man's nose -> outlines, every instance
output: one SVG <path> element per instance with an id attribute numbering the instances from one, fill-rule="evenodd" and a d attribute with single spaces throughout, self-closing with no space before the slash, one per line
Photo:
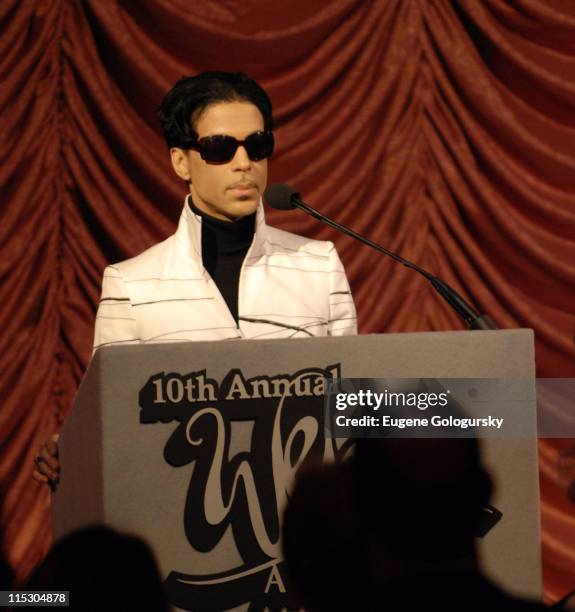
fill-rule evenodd
<path id="1" fill-rule="evenodd" d="M 251 165 L 251 161 L 247 152 L 243 145 L 239 145 L 233 158 L 232 163 L 233 169 L 244 170 L 249 169 Z"/>

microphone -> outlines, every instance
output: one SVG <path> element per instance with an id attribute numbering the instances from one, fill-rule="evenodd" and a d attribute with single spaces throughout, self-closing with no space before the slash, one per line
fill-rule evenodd
<path id="1" fill-rule="evenodd" d="M 466 322 L 470 329 L 479 330 L 493 330 L 498 328 L 489 315 L 479 315 L 455 290 L 442 280 L 420 267 L 378 244 L 360 235 L 354 231 L 326 217 L 305 203 L 298 192 L 287 184 L 273 184 L 265 190 L 264 198 L 271 207 L 280 210 L 291 210 L 297 207 L 311 216 L 335 229 L 348 235 L 395 260 L 405 266 L 419 273 L 429 281 L 434 288 L 462 319 Z"/>

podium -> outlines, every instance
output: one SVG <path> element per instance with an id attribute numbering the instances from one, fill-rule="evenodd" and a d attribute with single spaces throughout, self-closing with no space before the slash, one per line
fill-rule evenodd
<path id="1" fill-rule="evenodd" d="M 342 440 L 325 437 L 321 421 L 324 407 L 322 392 L 326 378 L 460 378 L 535 379 L 533 336 L 531 330 L 437 332 L 275 340 L 250 340 L 119 346 L 99 349 L 89 366 L 60 439 L 61 481 L 51 501 L 54 540 L 84 526 L 100 523 L 143 537 L 154 548 L 173 608 L 179 610 L 292 609 L 280 548 L 281 516 L 297 466 L 311 452 L 327 460 L 340 459 L 348 448 Z M 479 543 L 482 567 L 499 585 L 515 594 L 538 599 L 541 586 L 539 494 L 536 438 L 482 439 L 483 460 L 496 481 L 493 503 L 504 516 Z M 535 402 L 524 406 L 526 419 L 536 422 Z"/>

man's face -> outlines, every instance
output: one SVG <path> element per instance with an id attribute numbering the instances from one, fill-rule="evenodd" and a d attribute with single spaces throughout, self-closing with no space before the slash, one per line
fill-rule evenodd
<path id="1" fill-rule="evenodd" d="M 231 161 L 220 164 L 215 164 L 204 161 L 198 151 L 175 148 L 171 149 L 172 162 L 174 169 L 180 178 L 190 182 L 190 191 L 194 204 L 203 211 L 214 217 L 225 220 L 235 220 L 253 213 L 256 209 L 267 182 L 267 159 L 252 162 L 243 146 L 239 146 Z M 207 107 L 196 122 L 195 130 L 199 138 L 216 135 L 228 135 L 242 141 L 252 133 L 264 130 L 264 122 L 262 114 L 256 106 L 248 101 L 215 103 Z"/>

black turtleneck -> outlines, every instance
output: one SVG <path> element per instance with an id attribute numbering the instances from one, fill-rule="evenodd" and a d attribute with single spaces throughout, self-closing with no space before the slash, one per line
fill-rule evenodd
<path id="1" fill-rule="evenodd" d="M 237 324 L 238 318 L 238 300 L 239 278 L 242 264 L 245 256 L 253 240 L 256 214 L 249 215 L 234 222 L 217 219 L 198 209 L 189 197 L 188 200 L 191 210 L 202 218 L 202 229 L 201 240 L 203 265 L 211 276 L 223 297 Z"/>

